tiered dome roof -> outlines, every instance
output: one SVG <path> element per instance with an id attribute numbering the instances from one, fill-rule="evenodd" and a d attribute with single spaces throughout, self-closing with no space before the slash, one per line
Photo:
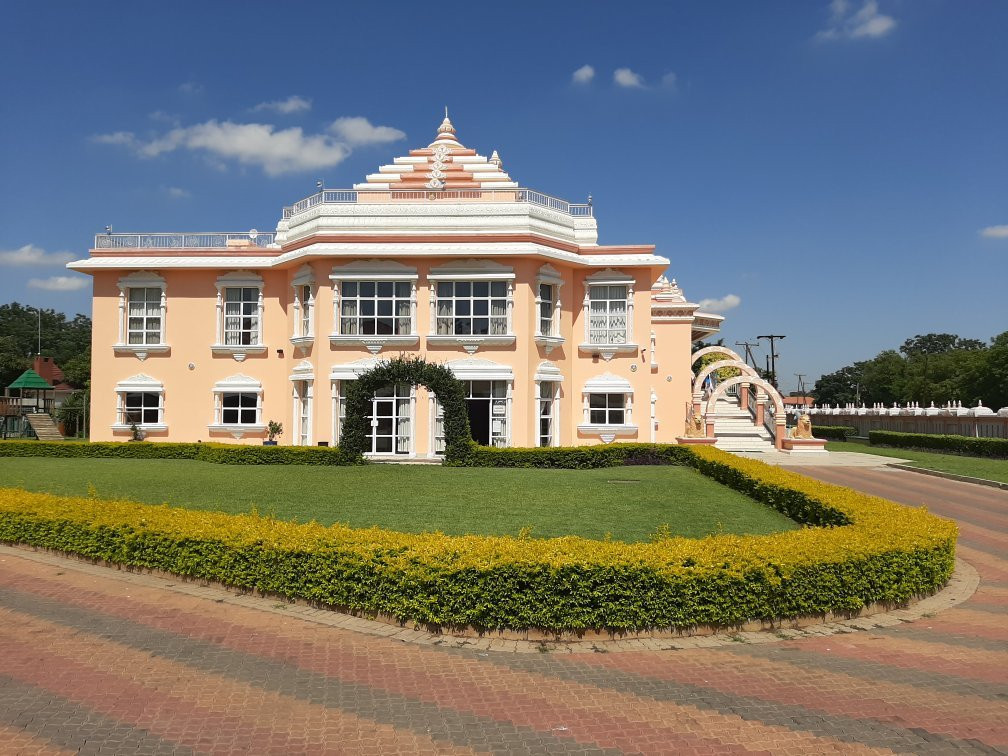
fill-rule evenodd
<path id="1" fill-rule="evenodd" d="M 356 184 L 353 188 L 359 190 L 390 190 L 493 189 L 519 187 L 502 168 L 500 159 L 495 149 L 489 159 L 464 146 L 457 140 L 456 131 L 448 116 L 446 107 L 445 117 L 438 129 L 434 141 L 425 148 L 410 150 L 408 156 L 394 158 L 393 164 L 380 166 L 378 172 L 368 175 L 365 182 Z"/>

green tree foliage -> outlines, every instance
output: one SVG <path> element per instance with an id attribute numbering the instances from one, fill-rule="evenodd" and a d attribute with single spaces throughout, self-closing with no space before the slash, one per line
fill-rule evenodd
<path id="1" fill-rule="evenodd" d="M 7 386 L 30 366 L 31 362 L 25 353 L 21 351 L 15 338 L 9 335 L 0 335 L 0 389 Z"/>
<path id="2" fill-rule="evenodd" d="M 818 403 L 839 404 L 860 401 L 870 405 L 879 402 L 890 407 L 893 403 L 918 402 L 925 406 L 933 402 L 938 405 L 957 400 L 968 406 L 975 406 L 979 400 L 993 409 L 1008 406 L 1008 331 L 993 338 L 989 347 L 977 339 L 965 339 L 953 334 L 925 334 L 906 340 L 898 350 L 885 350 L 870 360 L 859 362 L 822 376 L 816 383 L 813 393 Z"/>
<path id="3" fill-rule="evenodd" d="M 39 328 L 39 315 L 37 309 L 14 302 L 0 306 L 0 379 L 6 385 L 30 364 L 30 359 L 38 350 Z M 75 357 L 89 352 L 91 343 L 91 319 L 81 313 L 68 320 L 66 314 L 50 309 L 43 309 L 41 313 L 41 350 L 44 355 L 51 356 L 58 365 L 64 367 Z M 24 366 L 11 375 L 16 365 L 8 365 L 12 361 L 18 364 L 14 357 L 24 358 Z"/>
<path id="4" fill-rule="evenodd" d="M 61 366 L 66 382 L 75 387 L 82 388 L 89 387 L 90 383 L 91 369 L 91 352 L 89 348 L 86 352 L 73 356 Z"/>

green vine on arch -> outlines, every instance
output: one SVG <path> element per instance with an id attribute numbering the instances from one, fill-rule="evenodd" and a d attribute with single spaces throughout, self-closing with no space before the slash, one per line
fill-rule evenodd
<path id="1" fill-rule="evenodd" d="M 368 448 L 368 433 L 367 418 L 370 413 L 370 405 L 376 391 L 384 386 L 402 383 L 424 386 L 436 395 L 443 409 L 445 442 L 445 465 L 458 464 L 468 457 L 473 443 L 466 408 L 464 386 L 445 365 L 428 362 L 421 358 L 399 357 L 381 361 L 374 367 L 348 383 L 345 413 L 339 444 L 341 452 L 350 459 L 363 460 L 364 451 Z"/>

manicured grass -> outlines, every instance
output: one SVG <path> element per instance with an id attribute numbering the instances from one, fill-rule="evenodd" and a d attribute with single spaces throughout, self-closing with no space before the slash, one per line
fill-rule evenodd
<path id="1" fill-rule="evenodd" d="M 844 451 L 874 454 L 887 457 L 892 457 L 908 460 L 909 465 L 926 469 L 1008 483 L 1008 460 L 1001 460 L 946 454 L 936 452 L 874 446 L 862 441 L 849 441 L 845 442 L 829 442 L 826 447 L 828 451 Z"/>
<path id="2" fill-rule="evenodd" d="M 71 495 L 87 495 L 90 487 L 98 496 L 235 513 L 252 509 L 281 518 L 368 527 L 374 525 L 406 532 L 439 531 L 450 534 L 517 535 L 524 527 L 540 538 L 574 535 L 629 541 L 646 541 L 665 524 L 673 534 L 696 537 L 718 532 L 762 534 L 799 527 L 781 514 L 687 468 L 634 466 L 593 470 L 554 470 L 463 468 L 417 465 L 377 465 L 337 468 L 302 466 L 227 466 L 187 460 L 0 458 L 0 486 Z"/>

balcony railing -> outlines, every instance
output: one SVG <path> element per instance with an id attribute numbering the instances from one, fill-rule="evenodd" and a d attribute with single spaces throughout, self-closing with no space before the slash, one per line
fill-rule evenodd
<path id="1" fill-rule="evenodd" d="M 239 248 L 246 245 L 254 247 L 265 247 L 273 244 L 276 232 L 264 232 L 202 232 L 190 233 L 182 232 L 160 233 L 109 233 L 95 235 L 94 249 L 152 249 Z"/>
<path id="2" fill-rule="evenodd" d="M 576 204 L 529 189 L 499 189 L 398 190 L 345 190 L 323 190 L 283 209 L 283 218 L 290 218 L 318 205 L 327 204 L 355 204 L 420 201 L 445 201 L 524 202 L 544 207 L 576 217 L 592 217 L 593 209 L 590 203 Z"/>

